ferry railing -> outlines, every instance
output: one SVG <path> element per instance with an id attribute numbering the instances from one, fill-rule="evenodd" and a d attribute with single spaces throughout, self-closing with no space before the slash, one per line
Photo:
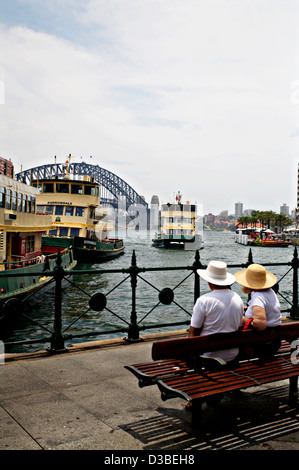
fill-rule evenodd
<path id="1" fill-rule="evenodd" d="M 17 346 L 38 343 L 51 343 L 47 350 L 52 353 L 67 350 L 64 342 L 77 338 L 105 335 L 109 336 L 116 333 L 128 333 L 124 339 L 128 342 L 143 341 L 139 334 L 141 330 L 162 328 L 183 325 L 189 325 L 192 312 L 188 312 L 185 307 L 179 304 L 174 297 L 174 290 L 183 284 L 190 276 L 194 275 L 194 304 L 200 295 L 200 278 L 197 272 L 198 269 L 204 269 L 208 266 L 201 263 L 199 251 L 195 252 L 194 263 L 190 266 L 152 267 L 138 267 L 135 251 L 133 251 L 131 265 L 127 268 L 91 270 L 74 270 L 70 273 L 65 271 L 61 265 L 61 256 L 58 251 L 56 265 L 53 271 L 47 271 L 47 275 L 53 276 L 55 284 L 54 319 L 52 330 L 46 327 L 28 316 L 24 309 L 25 302 L 29 299 L 30 295 L 21 300 L 14 298 L 7 300 L 2 306 L 0 313 L 0 325 L 2 320 L 16 316 L 21 315 L 31 321 L 51 336 L 41 337 L 35 339 L 9 342 L 4 339 L 4 344 L 8 346 Z M 99 312 L 106 310 L 124 323 L 125 327 L 118 327 L 111 330 L 86 332 L 73 334 L 67 332 L 74 324 L 87 314 L 89 310 Z M 64 328 L 62 326 L 62 313 L 63 281 L 66 281 L 89 297 L 88 306 L 77 318 Z M 82 275 L 87 274 L 109 274 L 123 273 L 127 276 L 122 280 L 107 293 L 97 292 L 93 294 L 87 292 L 73 281 L 69 275 L 74 274 Z M 282 293 L 278 293 L 290 307 L 282 312 L 288 312 L 292 320 L 299 320 L 298 293 L 298 274 L 299 262 L 297 248 L 295 246 L 292 260 L 288 262 L 272 263 L 263 263 L 264 267 L 275 266 L 285 266 L 289 268 L 278 280 L 278 285 L 292 271 L 292 288 L 290 292 L 292 296 L 292 300 L 287 299 Z M 107 305 L 107 297 L 121 285 L 130 279 L 131 289 L 131 307 L 130 318 L 125 318 L 112 310 Z M 162 323 L 143 325 L 142 323 L 160 304 L 165 305 L 174 304 L 186 313 L 188 317 L 186 320 L 168 323 Z M 172 289 L 168 287 L 159 290 L 153 283 L 144 278 L 141 274 L 147 272 L 157 272 L 160 271 L 188 271 L 187 275 Z M 158 292 L 158 302 L 138 321 L 138 310 L 136 293 L 139 280 L 145 283 Z M 228 269 L 237 268 L 244 269 L 254 262 L 250 247 L 247 261 L 245 263 L 227 264 Z M 6 276 L 19 276 L 10 271 Z M 45 271 L 36 274 L 45 275 Z"/>

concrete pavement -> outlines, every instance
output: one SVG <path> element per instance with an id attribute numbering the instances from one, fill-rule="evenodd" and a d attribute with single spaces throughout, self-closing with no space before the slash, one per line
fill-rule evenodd
<path id="1" fill-rule="evenodd" d="M 157 386 L 140 389 L 136 378 L 124 368 L 125 365 L 151 360 L 151 344 L 158 335 L 145 335 L 143 343 L 127 344 L 121 339 L 81 344 L 70 347 L 68 352 L 51 356 L 44 351 L 38 353 L 7 355 L 4 364 L 0 365 L 0 450 L 7 450 L 140 450 L 180 451 L 215 450 L 299 450 L 299 411 L 287 407 L 288 381 L 276 383 L 271 387 L 254 388 L 226 396 L 218 410 L 205 406 L 202 427 L 195 431 L 190 424 L 190 415 L 185 409 L 185 401 L 178 399 L 162 402 Z M 182 335 L 186 332 L 167 333 L 168 337 Z M 157 339 L 166 338 L 163 333 Z"/>

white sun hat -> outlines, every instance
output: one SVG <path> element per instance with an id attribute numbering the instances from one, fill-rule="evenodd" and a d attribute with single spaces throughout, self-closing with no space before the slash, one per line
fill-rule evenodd
<path id="1" fill-rule="evenodd" d="M 231 285 L 236 281 L 235 276 L 232 274 L 227 272 L 227 266 L 225 262 L 221 261 L 216 261 L 214 260 L 209 262 L 208 266 L 205 270 L 200 268 L 197 272 L 201 278 L 213 284 L 222 286 Z"/>

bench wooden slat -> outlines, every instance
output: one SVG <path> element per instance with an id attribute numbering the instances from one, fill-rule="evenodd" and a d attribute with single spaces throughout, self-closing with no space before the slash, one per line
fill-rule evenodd
<path id="1" fill-rule="evenodd" d="M 156 379 L 169 375 L 181 375 L 193 369 L 193 365 L 191 362 L 178 359 L 160 359 L 162 360 L 153 361 L 145 363 L 139 363 L 130 365 L 124 367 L 128 370 L 134 374 L 138 378 L 138 382 L 140 387 L 148 386 L 156 384 Z M 290 353 L 291 346 L 289 342 L 285 341 L 282 341 L 282 345 L 277 354 L 280 355 L 286 355 Z"/>
<path id="2" fill-rule="evenodd" d="M 184 381 L 174 381 L 168 378 L 162 380 L 158 379 L 157 383 L 160 390 L 162 399 L 165 400 L 176 397 L 180 397 L 190 401 L 197 399 L 201 399 L 209 396 L 252 386 L 256 385 L 255 381 L 248 377 L 238 376 L 229 372 L 223 372 L 221 377 L 215 377 L 211 380 L 212 377 L 205 377 L 201 376 L 197 373 L 191 373 L 189 377 L 184 377 Z"/>
<path id="3" fill-rule="evenodd" d="M 200 373 L 194 372 L 184 376 L 184 382 L 177 377 L 171 378 L 158 379 L 157 383 L 162 395 L 163 400 L 177 396 L 184 398 L 189 401 L 206 397 L 213 394 L 222 393 L 235 390 L 273 382 L 298 376 L 299 374 L 299 366 L 293 364 L 283 358 L 278 358 L 261 366 L 257 361 L 243 364 L 239 367 L 232 371 L 227 370 L 215 372 L 206 371 L 202 376 Z"/>
<path id="4" fill-rule="evenodd" d="M 125 366 L 126 369 L 130 371 L 138 378 L 140 387 L 150 386 L 156 383 L 156 378 L 165 376 L 174 375 L 181 375 L 187 372 L 191 367 L 184 361 L 176 359 L 172 360 L 164 360 L 153 362 L 130 365 L 131 366 Z"/>

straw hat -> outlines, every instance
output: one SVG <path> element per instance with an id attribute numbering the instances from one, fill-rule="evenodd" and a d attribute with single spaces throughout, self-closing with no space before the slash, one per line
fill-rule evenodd
<path id="1" fill-rule="evenodd" d="M 234 283 L 236 279 L 235 279 L 234 275 L 227 272 L 227 266 L 225 262 L 219 261 L 210 261 L 208 266 L 205 270 L 201 269 L 197 270 L 197 272 L 201 278 L 213 284 L 223 286 L 230 285 Z"/>
<path id="2" fill-rule="evenodd" d="M 267 289 L 273 286 L 277 283 L 277 279 L 275 275 L 267 271 L 262 265 L 258 264 L 250 264 L 246 270 L 235 273 L 236 282 L 243 286 L 255 290 L 260 290 Z"/>

